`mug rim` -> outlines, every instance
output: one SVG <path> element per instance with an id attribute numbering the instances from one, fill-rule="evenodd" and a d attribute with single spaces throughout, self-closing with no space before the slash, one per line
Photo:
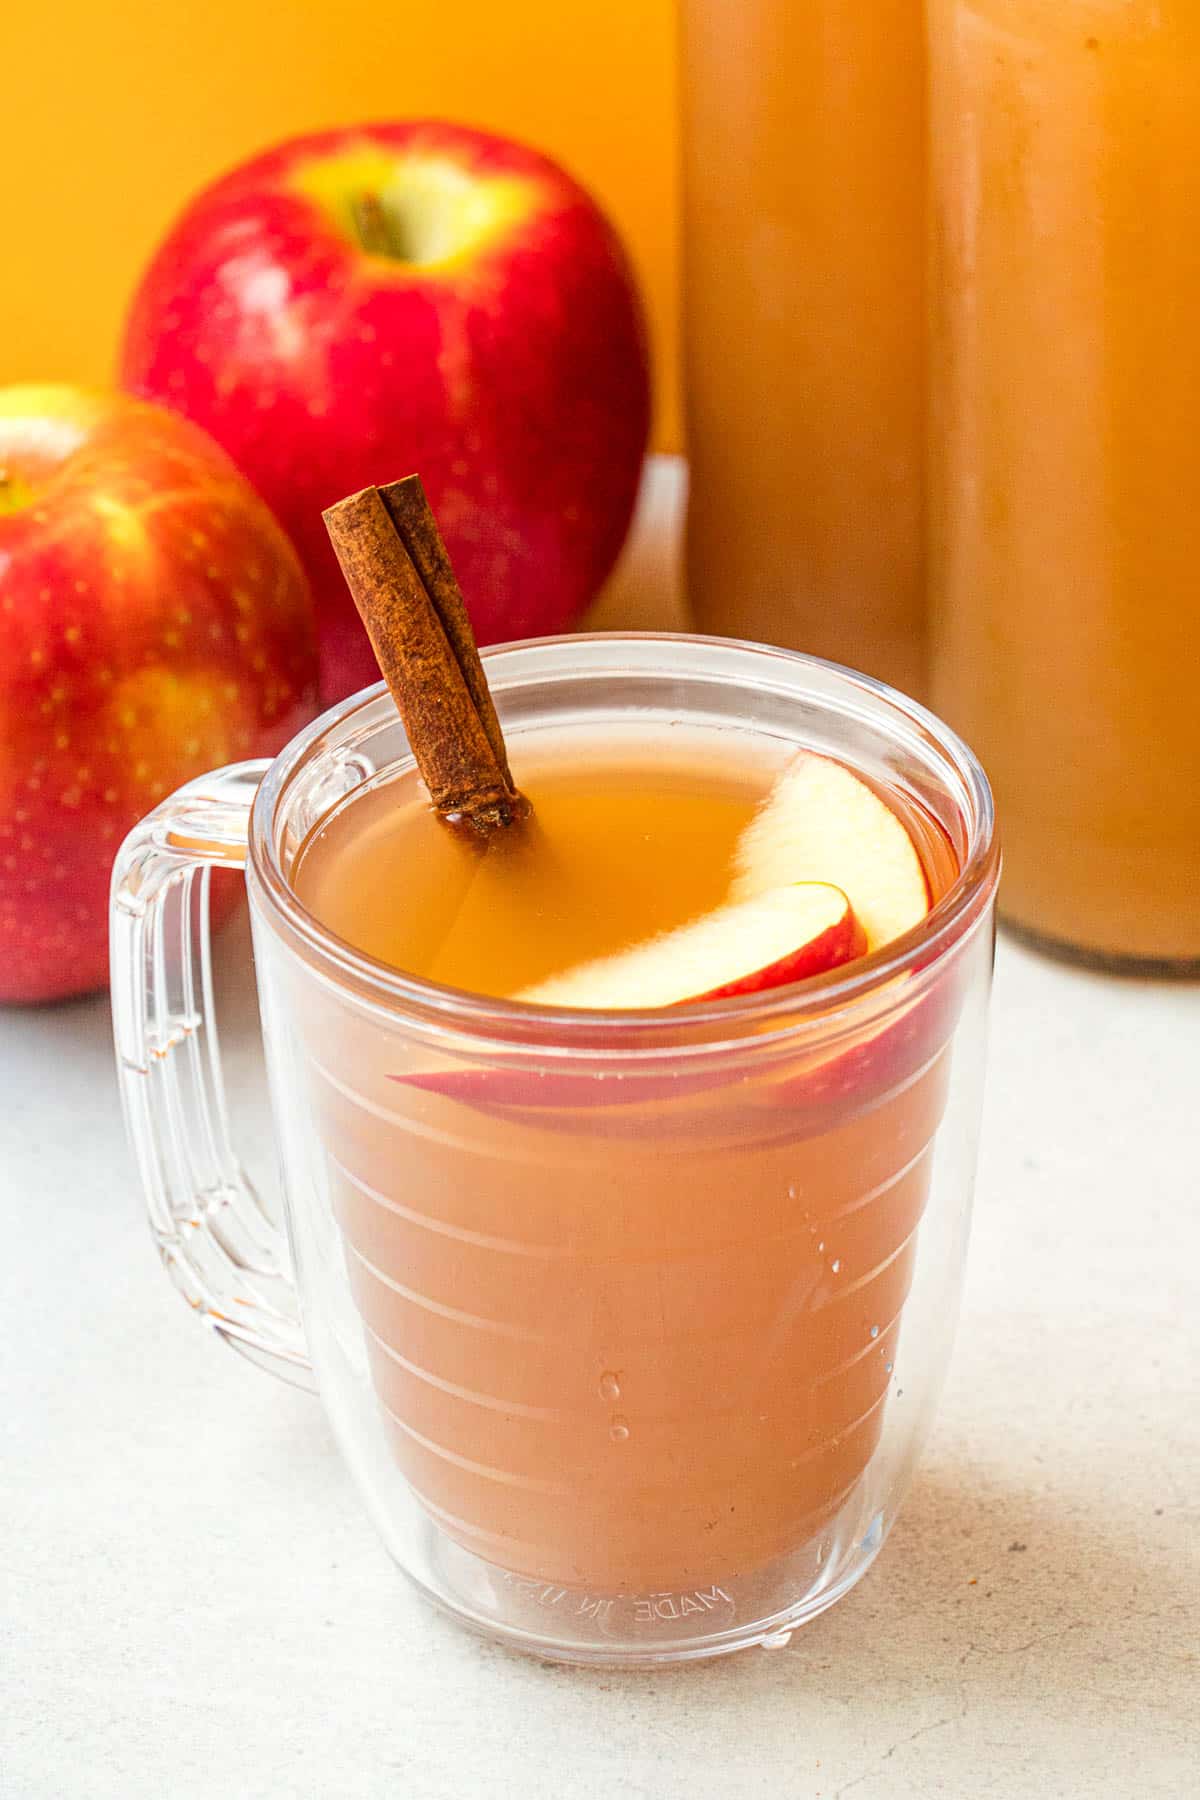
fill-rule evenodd
<path id="1" fill-rule="evenodd" d="M 757 642 L 696 633 L 612 631 L 537 637 L 481 647 L 485 664 L 516 654 L 572 648 L 584 659 L 593 651 L 631 643 L 660 645 L 666 653 L 681 646 L 708 648 L 830 673 L 876 704 L 881 701 L 934 745 L 941 761 L 952 765 L 970 798 L 967 853 L 955 879 L 918 925 L 875 951 L 830 973 L 752 994 L 655 1009 L 608 1011 L 532 1004 L 450 988 L 395 968 L 337 936 L 301 902 L 280 864 L 274 824 L 279 804 L 319 740 L 388 695 L 383 680 L 334 704 L 293 737 L 272 761 L 257 790 L 250 818 L 247 873 L 273 913 L 301 940 L 327 979 L 344 989 L 470 1035 L 569 1049 L 577 1043 L 591 1056 L 635 1051 L 640 1040 L 661 1049 L 664 1026 L 708 1047 L 777 1024 L 791 1032 L 811 1021 L 832 1027 L 848 1008 L 898 981 L 939 963 L 985 914 L 999 881 L 1000 863 L 992 789 L 981 764 L 964 740 L 932 711 L 884 682 L 826 659 Z"/>

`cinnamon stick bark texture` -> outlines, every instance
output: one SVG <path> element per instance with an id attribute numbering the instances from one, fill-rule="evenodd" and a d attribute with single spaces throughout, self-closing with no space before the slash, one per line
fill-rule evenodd
<path id="1" fill-rule="evenodd" d="M 435 809 L 448 821 L 486 834 L 524 818 L 531 809 L 513 782 L 502 735 L 463 599 L 433 514 L 419 479 L 414 476 L 380 489 L 367 487 L 322 514 L 336 555 L 406 729 L 410 744 Z"/>

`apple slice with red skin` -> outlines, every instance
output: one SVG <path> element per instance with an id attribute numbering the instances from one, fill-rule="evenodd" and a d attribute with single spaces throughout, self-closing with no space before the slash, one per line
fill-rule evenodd
<path id="1" fill-rule="evenodd" d="M 722 908 L 652 940 L 612 956 L 583 963 L 522 991 L 517 997 L 528 1004 L 602 1011 L 663 1008 L 761 993 L 833 970 L 864 954 L 866 936 L 843 892 L 826 883 L 791 884 Z M 643 1077 L 624 1071 L 619 1078 L 581 1070 L 540 1072 L 491 1068 L 427 1071 L 392 1079 L 474 1105 L 530 1108 L 658 1101 L 697 1091 L 696 1082 L 668 1072 Z"/>
<path id="2" fill-rule="evenodd" d="M 527 1003 L 593 1010 L 644 1010 L 753 994 L 832 970 L 865 953 L 866 937 L 843 891 L 824 882 L 784 884 L 719 908 L 700 918 L 614 955 L 582 963 L 521 991 L 516 998 Z"/>
<path id="3" fill-rule="evenodd" d="M 546 1127 L 560 1121 L 564 1129 L 579 1129 L 579 1113 L 593 1114 L 596 1130 L 612 1131 L 616 1117 L 631 1116 L 630 1129 L 645 1130 L 645 1109 L 690 1102 L 678 1117 L 678 1128 L 689 1133 L 696 1129 L 695 1105 L 711 1093 L 725 1126 L 709 1105 L 704 1114 L 705 1130 L 768 1128 L 770 1120 L 801 1137 L 813 1134 L 886 1097 L 920 1074 L 946 1046 L 953 1033 L 966 989 L 964 975 L 956 966 L 871 1034 L 817 1062 L 784 1065 L 784 1072 L 747 1084 L 731 1078 L 727 1065 L 672 1068 L 664 1059 L 643 1073 L 630 1066 L 618 1071 L 576 1066 L 565 1069 L 519 1066 L 464 1067 L 390 1076 L 396 1082 L 517 1123 Z M 669 1114 L 661 1113 L 654 1128 L 666 1128 Z"/>
<path id="4" fill-rule="evenodd" d="M 917 925 L 931 907 L 928 883 L 918 852 L 903 822 L 868 784 L 837 761 L 813 752 L 800 751 L 785 768 L 760 811 L 742 835 L 737 851 L 738 871 L 732 886 L 732 899 L 748 899 L 788 882 L 828 882 L 844 890 L 865 931 L 868 952 L 877 950 Z"/>
<path id="5" fill-rule="evenodd" d="M 764 1101 L 771 1109 L 786 1109 L 810 1115 L 833 1113 L 859 1098 L 866 1105 L 873 1097 L 895 1092 L 898 1087 L 916 1078 L 943 1049 L 954 1031 L 965 994 L 965 984 L 959 969 L 953 968 L 871 1034 L 865 1035 L 848 1047 L 763 1088 Z"/>
<path id="6" fill-rule="evenodd" d="M 844 889 L 865 929 L 869 951 L 878 950 L 917 926 L 932 904 L 928 881 L 915 845 L 902 820 L 867 783 L 842 764 L 814 752 L 800 751 L 787 766 L 739 843 L 734 895 L 747 897 L 772 886 L 785 868 L 791 880 L 808 880 L 814 869 Z M 769 1089 L 774 1106 L 809 1110 L 843 1105 L 856 1094 L 887 1091 L 916 1074 L 945 1042 L 958 1011 L 953 982 L 939 984 L 879 1030 Z"/>
<path id="7" fill-rule="evenodd" d="M 741 840 L 732 903 L 721 912 L 736 915 L 739 905 L 793 887 L 833 886 L 846 896 L 860 936 L 855 954 L 879 948 L 916 926 L 929 910 L 930 893 L 921 860 L 905 825 L 872 788 L 842 765 L 814 752 L 800 751 L 787 766 Z M 916 1073 L 944 1044 L 952 1029 L 960 996 L 954 981 L 939 985 L 871 1035 L 779 1081 L 758 1084 L 754 1108 L 822 1115 L 859 1093 L 885 1092 Z M 625 1075 L 620 1079 L 594 1072 L 471 1069 L 395 1078 L 479 1107 L 515 1108 L 535 1114 L 554 1107 L 649 1104 L 699 1093 L 726 1080 L 727 1076 Z M 815 960 L 806 967 L 800 951 L 784 973 L 780 962 L 688 997 L 698 1000 L 755 992 L 822 971 Z M 519 997 L 548 1004 L 623 1006 L 677 1004 L 684 998 L 650 998 L 589 1000 L 581 986 L 577 998 L 559 997 L 552 991 L 558 983 L 607 978 L 605 965 L 585 965 Z M 607 966 L 636 975 L 656 946 L 646 944 L 607 961 Z M 823 966 L 831 969 L 850 958 L 842 957 Z"/>

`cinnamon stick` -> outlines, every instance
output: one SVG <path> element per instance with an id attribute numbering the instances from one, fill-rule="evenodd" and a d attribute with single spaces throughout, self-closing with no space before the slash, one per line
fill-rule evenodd
<path id="1" fill-rule="evenodd" d="M 336 555 L 406 729 L 409 742 L 435 809 L 447 821 L 485 835 L 526 817 L 530 807 L 513 782 L 501 730 L 459 586 L 419 477 L 413 476 L 380 489 L 369 487 L 330 508 L 322 514 Z"/>

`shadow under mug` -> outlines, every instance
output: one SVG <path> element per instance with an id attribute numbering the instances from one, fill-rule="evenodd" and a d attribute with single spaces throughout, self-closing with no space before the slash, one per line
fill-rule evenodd
<path id="1" fill-rule="evenodd" d="M 136 827 L 116 860 L 112 899 L 113 1004 L 120 1088 L 163 1263 L 194 1309 L 256 1361 L 317 1387 L 340 1445 L 390 1551 L 425 1594 L 473 1626 L 542 1655 L 581 1661 L 655 1663 L 782 1641 L 863 1575 L 895 1519 L 941 1388 L 956 1319 L 973 1183 L 998 862 L 987 781 L 964 745 L 922 708 L 862 676 L 780 650 L 701 638 L 625 635 L 540 641 L 485 652 L 489 678 L 517 767 L 526 733 L 676 722 L 764 735 L 834 755 L 934 818 L 952 845 L 959 875 L 918 929 L 850 968 L 791 989 L 677 1010 L 606 1016 L 518 1006 L 425 984 L 356 952 L 303 909 L 288 883 L 297 848 L 331 807 L 412 762 L 389 695 L 374 689 L 325 714 L 270 764 L 242 764 L 189 784 Z M 286 1225 L 251 1190 L 229 1136 L 212 999 L 206 892 L 212 867 L 245 868 Z"/>

